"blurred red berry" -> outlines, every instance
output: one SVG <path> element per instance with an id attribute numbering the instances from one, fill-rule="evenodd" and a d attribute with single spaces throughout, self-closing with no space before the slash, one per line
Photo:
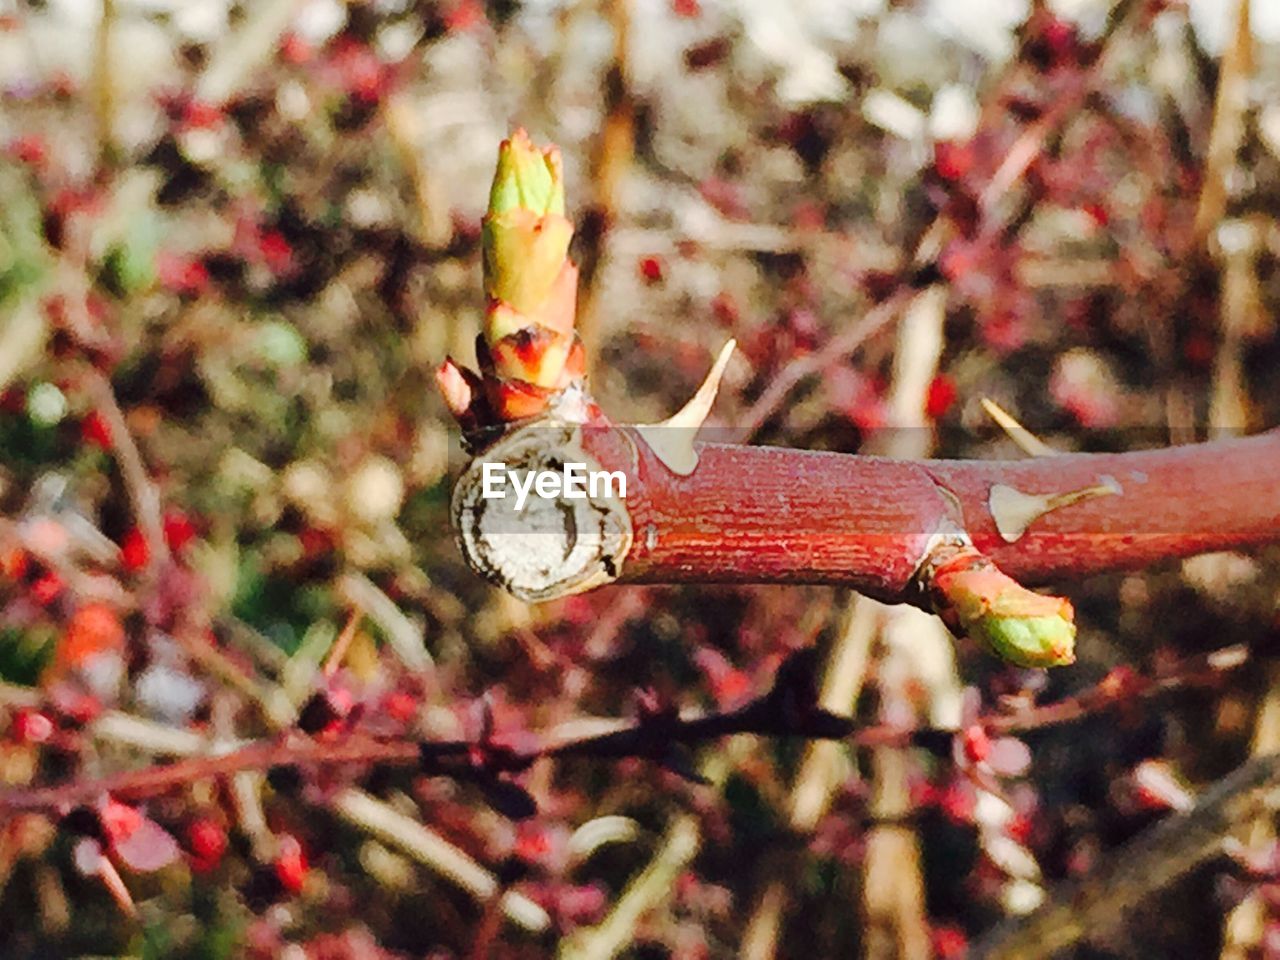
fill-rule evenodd
<path id="1" fill-rule="evenodd" d="M 12 729 L 14 737 L 20 742 L 30 744 L 46 742 L 53 734 L 53 723 L 47 715 L 37 710 L 21 710 L 16 713 L 12 722 Z"/>
<path id="2" fill-rule="evenodd" d="M 1198 331 L 1189 335 L 1183 345 L 1183 355 L 1190 365 L 1203 369 L 1211 367 L 1217 354 L 1217 345 L 1214 339 L 1208 332 Z"/>
<path id="3" fill-rule="evenodd" d="M 0 574 L 11 580 L 17 581 L 25 577 L 30 565 L 30 555 L 26 550 L 20 547 L 14 547 L 0 554 Z"/>
<path id="4" fill-rule="evenodd" d="M 18 162 L 35 167 L 43 166 L 47 158 L 47 144 L 44 138 L 35 134 L 26 134 L 16 138 L 9 143 L 7 152 Z"/>
<path id="5" fill-rule="evenodd" d="M 1100 355 L 1086 349 L 1072 349 L 1058 356 L 1049 380 L 1049 392 L 1054 401 L 1085 427 L 1102 428 L 1112 426 L 1117 422 L 1120 412 L 1120 388 L 1105 361 Z"/>
<path id="6" fill-rule="evenodd" d="M 1142 679 L 1134 669 L 1126 664 L 1114 668 L 1107 673 L 1098 684 L 1099 693 L 1109 698 L 1118 700 L 1122 699 L 1133 698 L 1141 691 L 1144 685 Z"/>
<path id="7" fill-rule="evenodd" d="M 976 796 L 973 786 L 963 779 L 957 779 L 948 784 L 937 796 L 938 807 L 953 823 L 964 824 L 972 823 L 976 804 Z"/>
<path id="8" fill-rule="evenodd" d="M 99 817 L 112 853 L 122 863 L 137 872 L 150 872 L 161 869 L 179 859 L 182 851 L 176 839 L 157 823 L 149 819 L 139 810 L 113 800 L 109 799 L 99 805 Z"/>
<path id="9" fill-rule="evenodd" d="M 832 409 L 839 411 L 848 421 L 864 431 L 870 431 L 880 428 L 886 420 L 886 409 L 880 384 L 875 378 L 841 364 L 826 372 L 825 384 Z"/>
<path id="10" fill-rule="evenodd" d="M 113 443 L 112 432 L 109 424 L 105 417 L 98 411 L 94 410 L 87 414 L 81 423 L 80 429 L 82 440 L 103 450 L 111 450 Z"/>
<path id="11" fill-rule="evenodd" d="M 940 799 L 940 791 L 934 784 L 923 778 L 913 778 L 909 785 L 910 802 L 913 807 L 925 807 L 938 804 Z"/>
<path id="12" fill-rule="evenodd" d="M 677 877 L 675 886 L 676 896 L 678 900 L 686 902 L 696 895 L 700 882 L 696 873 L 687 869 Z"/>
<path id="13" fill-rule="evenodd" d="M 957 390 L 953 380 L 945 374 L 938 374 L 931 382 L 926 393 L 926 414 L 933 419 L 937 419 L 943 416 L 953 405 L 957 396 Z"/>
<path id="14" fill-rule="evenodd" d="M 662 261 L 659 257 L 651 255 L 642 257 L 638 260 L 638 268 L 641 278 L 647 283 L 656 283 L 662 281 L 664 277 L 664 267 Z"/>
<path id="15" fill-rule="evenodd" d="M 980 332 L 982 339 L 987 346 L 997 353 L 1008 353 L 1021 348 L 1028 338 L 1027 324 L 1023 317 L 1010 309 L 983 318 L 980 322 Z"/>
<path id="16" fill-rule="evenodd" d="M 342 686 L 335 686 L 329 689 L 318 691 L 309 698 L 300 710 L 298 717 L 298 727 L 306 733 L 317 736 L 333 736 L 348 728 L 348 721 L 356 704 L 353 696 L 348 689 Z"/>
<path id="17" fill-rule="evenodd" d="M 825 227 L 827 218 L 826 211 L 822 204 L 809 200 L 801 200 L 791 213 L 791 223 L 798 231 L 809 232 L 819 232 Z"/>
<path id="18" fill-rule="evenodd" d="M 212 129 L 220 125 L 224 119 L 224 111 L 218 107 L 199 100 L 193 99 L 187 103 L 183 113 L 183 126 L 190 129 Z"/>
<path id="19" fill-rule="evenodd" d="M 486 20 L 485 12 L 482 4 L 477 0 L 456 0 L 447 6 L 443 13 L 443 23 L 448 33 L 463 32 L 483 24 Z"/>
<path id="20" fill-rule="evenodd" d="M 104 196 L 100 190 L 89 187 L 63 187 L 53 194 L 46 207 L 49 214 L 61 217 L 69 217 L 75 214 L 93 214 L 100 213 L 104 204 Z"/>
<path id="21" fill-rule="evenodd" d="M 53 96 L 64 100 L 74 95 L 78 86 L 76 81 L 68 72 L 61 70 L 51 72 L 45 89 Z"/>
<path id="22" fill-rule="evenodd" d="M 106 838 L 112 844 L 117 844 L 129 838 L 142 825 L 143 817 L 139 810 L 109 798 L 98 812 Z"/>
<path id="23" fill-rule="evenodd" d="M 177 509 L 166 512 L 163 519 L 163 531 L 166 543 L 170 549 L 176 553 L 181 551 L 197 535 L 195 526 L 187 515 Z"/>
<path id="24" fill-rule="evenodd" d="M 948 181 L 960 180 L 972 170 L 974 163 L 974 152 L 971 144 L 952 141 L 938 141 L 934 148 L 935 157 L 934 166 L 939 176 Z"/>
<path id="25" fill-rule="evenodd" d="M 33 597 L 39 604 L 47 606 L 56 600 L 64 591 L 65 585 L 61 578 L 54 571 L 48 571 L 36 579 L 31 586 L 31 593 Z"/>
<path id="26" fill-rule="evenodd" d="M 1078 49 L 1076 28 L 1070 22 L 1054 17 L 1044 27 L 1043 36 L 1055 60 L 1060 64 L 1076 57 Z"/>
<path id="27" fill-rule="evenodd" d="M 96 654 L 123 649 L 125 637 L 123 626 L 117 613 L 105 603 L 93 602 L 79 607 L 72 616 L 64 632 L 58 647 L 58 660 L 66 666 L 77 667 Z"/>
<path id="28" fill-rule="evenodd" d="M 309 559 L 329 554 L 334 550 L 335 544 L 332 534 L 318 528 L 306 527 L 297 534 L 298 539 L 303 549 L 304 555 Z"/>
<path id="29" fill-rule="evenodd" d="M 293 895 L 300 893 L 304 885 L 308 868 L 308 862 L 300 842 L 293 835 L 286 834 L 280 837 L 278 853 L 273 866 L 276 877 L 285 891 Z"/>
<path id="30" fill-rule="evenodd" d="M 560 614 L 565 623 L 580 626 L 592 623 L 597 619 L 596 605 L 588 595 L 582 594 L 565 598 L 561 602 Z"/>
<path id="31" fill-rule="evenodd" d="M 334 686 L 329 692 L 330 703 L 339 716 L 345 717 L 351 714 L 356 702 L 354 697 L 350 690 L 344 686 Z"/>
<path id="32" fill-rule="evenodd" d="M 1131 774 L 1135 798 L 1140 808 L 1150 810 L 1188 810 L 1193 804 L 1195 799 L 1167 761 L 1156 759 L 1150 759 L 1140 762 Z"/>
<path id="33" fill-rule="evenodd" d="M 103 707 L 97 697 L 79 690 L 73 685 L 56 683 L 50 688 L 50 704 L 58 716 L 76 727 L 83 727 L 101 714 Z"/>
<path id="34" fill-rule="evenodd" d="M 985 728 L 975 723 L 962 732 L 962 743 L 965 756 L 970 763 L 982 763 L 990 756 L 992 743 Z"/>
<path id="35" fill-rule="evenodd" d="M 937 926 L 932 929 L 931 936 L 934 957 L 938 960 L 962 960 L 967 956 L 968 948 L 968 940 L 963 931 L 956 926 Z"/>
<path id="36" fill-rule="evenodd" d="M 1014 816 L 1006 825 L 1005 832 L 1010 838 L 1025 846 L 1030 844 L 1034 828 L 1034 823 L 1031 817 L 1023 812 Z"/>
<path id="37" fill-rule="evenodd" d="M 684 18 L 695 18 L 701 15 L 701 9 L 699 0 L 671 0 L 671 10 L 676 16 Z"/>
<path id="38" fill-rule="evenodd" d="M 517 837 L 512 853 L 518 858 L 527 862 L 537 862 L 551 850 L 551 843 L 547 830 L 539 824 L 530 823 L 526 821 L 519 824 L 517 828 Z"/>
<path id="39" fill-rule="evenodd" d="M 719 706 L 723 708 L 735 706 L 750 694 L 753 686 L 750 678 L 747 674 L 733 666 L 720 652 L 709 647 L 703 647 L 695 652 L 693 659 L 706 676 L 713 697 Z"/>
<path id="40" fill-rule="evenodd" d="M 310 61 L 314 55 L 314 50 L 308 42 L 294 33 L 286 33 L 280 42 L 279 53 L 281 60 L 290 64 L 299 65 Z"/>
<path id="41" fill-rule="evenodd" d="M 386 91 L 390 76 L 386 66 L 375 51 L 365 43 L 348 36 L 335 43 L 331 61 L 339 76 L 341 85 L 350 96 L 367 103 L 376 103 Z"/>
<path id="42" fill-rule="evenodd" d="M 1091 202 L 1084 205 L 1083 210 L 1098 227 L 1104 228 L 1108 226 L 1110 221 L 1110 216 L 1109 212 L 1105 206 L 1098 202 Z"/>
<path id="43" fill-rule="evenodd" d="M 972 245 L 961 241 L 954 241 L 943 252 L 938 262 L 939 269 L 947 280 L 956 281 L 962 279 L 965 275 L 974 271 L 979 261 L 977 252 Z"/>
<path id="44" fill-rule="evenodd" d="M 174 255 L 161 250 L 156 256 L 156 272 L 161 285 L 168 290 L 183 296 L 199 296 L 208 290 L 210 282 L 208 270 L 202 260 L 196 258 Z"/>
<path id="45" fill-rule="evenodd" d="M 383 707 L 387 715 L 398 722 L 406 723 L 412 720 L 417 714 L 418 704 L 416 698 L 404 691 L 395 691 L 388 695 L 384 702 Z"/>
<path id="46" fill-rule="evenodd" d="M 259 238 L 259 250 L 268 267 L 274 272 L 281 273 L 289 269 L 293 261 L 293 249 L 282 233 L 277 230 L 268 230 L 263 232 Z"/>
<path id="47" fill-rule="evenodd" d="M 208 817 L 202 817 L 193 822 L 187 829 L 187 840 L 191 853 L 191 867 L 197 872 L 207 872 L 217 867 L 226 851 L 228 844 L 226 832 L 216 820 Z"/>
<path id="48" fill-rule="evenodd" d="M 602 913 L 608 901 L 605 891 L 596 885 L 585 885 L 557 884 L 553 890 L 547 891 L 546 895 L 538 898 L 546 901 L 548 906 L 562 923 L 572 926 L 597 920 Z"/>
<path id="49" fill-rule="evenodd" d="M 150 549 L 145 537 L 139 528 L 133 527 L 125 535 L 120 546 L 121 562 L 124 569 L 130 572 L 136 572 L 145 568 L 150 559 Z"/>

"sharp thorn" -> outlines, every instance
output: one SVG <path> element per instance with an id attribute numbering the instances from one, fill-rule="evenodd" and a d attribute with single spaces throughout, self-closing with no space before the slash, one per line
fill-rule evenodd
<path id="1" fill-rule="evenodd" d="M 660 460 L 674 473 L 684 476 L 691 474 L 697 465 L 697 456 L 692 445 L 697 433 L 711 411 L 725 370 L 737 343 L 731 339 L 725 344 L 708 374 L 691 399 L 674 415 L 655 424 L 637 425 L 636 429 Z"/>
<path id="2" fill-rule="evenodd" d="M 1054 456 L 1059 452 L 1050 447 L 1023 426 L 1010 414 L 988 397 L 981 397 L 981 404 L 986 412 L 1027 455 L 1034 457 Z"/>

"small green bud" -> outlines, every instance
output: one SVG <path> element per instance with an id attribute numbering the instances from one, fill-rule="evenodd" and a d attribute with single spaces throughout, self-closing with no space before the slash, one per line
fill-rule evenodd
<path id="1" fill-rule="evenodd" d="M 1073 651 L 1076 629 L 1074 624 L 1060 615 L 1030 617 L 1010 616 L 1003 617 L 991 613 L 970 625 L 970 632 L 1002 659 L 1023 667 L 1040 668 L 1070 664 L 1075 660 Z"/>
<path id="2" fill-rule="evenodd" d="M 522 209 L 487 218 L 483 230 L 483 257 L 486 293 L 490 298 L 508 303 L 519 312 L 527 315 L 535 313 L 551 291 L 564 266 L 573 233 L 572 223 L 560 215 L 545 215 L 536 219 Z"/>
<path id="3" fill-rule="evenodd" d="M 1074 662 L 1074 644 L 1076 632 L 1071 604 L 1066 599 L 1039 594 L 1027 589 L 997 568 L 990 560 L 971 547 L 965 547 L 932 570 L 932 590 L 935 612 L 958 633 L 972 637 L 1001 658 L 1019 666 L 1037 668 L 1065 665 Z"/>
<path id="4" fill-rule="evenodd" d="M 515 209 L 528 210 L 538 215 L 554 214 L 563 215 L 565 207 L 564 187 L 559 150 L 553 147 L 541 151 L 535 147 L 524 130 L 518 129 L 500 147 L 497 168 L 491 190 L 488 212 L 490 216 L 497 216 Z"/>

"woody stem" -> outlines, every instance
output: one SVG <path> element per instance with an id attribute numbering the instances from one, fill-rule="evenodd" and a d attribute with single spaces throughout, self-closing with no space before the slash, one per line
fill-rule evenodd
<path id="1" fill-rule="evenodd" d="M 628 582 L 842 583 L 886 601 L 920 601 L 913 580 L 937 536 L 960 532 L 1010 576 L 1028 584 L 1077 577 L 1215 550 L 1250 547 L 1280 541 L 1280 432 L 1166 449 L 1108 454 L 1071 454 L 1020 461 L 902 461 L 866 456 L 720 444 L 695 444 L 699 464 L 687 477 L 673 474 L 634 430 L 612 426 L 586 431 L 578 446 L 606 469 L 626 472 L 628 484 L 621 506 L 628 531 L 609 543 L 591 587 L 613 577 Z M 482 572 L 511 588 L 501 557 L 503 541 L 518 542 L 522 560 L 539 541 L 523 524 L 520 513 L 510 513 L 483 536 L 493 549 Z M 559 587 L 551 570 L 538 600 L 584 588 L 581 575 Z M 546 465 L 563 462 L 563 452 L 545 449 Z M 558 541 L 547 563 L 570 552 Z M 464 539 L 464 550 L 474 563 L 476 542 Z M 515 432 L 546 431 L 535 425 Z M 563 535 L 581 537 L 577 527 Z"/>

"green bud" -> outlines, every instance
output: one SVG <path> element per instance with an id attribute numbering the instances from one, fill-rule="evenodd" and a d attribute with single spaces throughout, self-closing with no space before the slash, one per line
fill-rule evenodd
<path id="1" fill-rule="evenodd" d="M 1002 659 L 1022 667 L 1041 668 L 1071 664 L 1074 660 L 1075 624 L 1059 615 L 1026 617 L 989 614 L 969 625 L 970 633 Z"/>
<path id="2" fill-rule="evenodd" d="M 554 214 L 563 215 L 565 207 L 564 189 L 559 151 L 554 147 L 542 151 L 534 146 L 524 131 L 515 130 L 510 139 L 502 143 L 490 197 L 488 212 L 490 216 L 496 216 L 514 209 L 528 210 L 538 215 Z"/>
<path id="3" fill-rule="evenodd" d="M 550 293 L 564 266 L 573 233 L 572 224 L 561 215 L 546 215 L 535 219 L 521 209 L 486 219 L 483 232 L 485 286 L 488 297 L 506 302 L 523 314 L 535 313 Z"/>
<path id="4" fill-rule="evenodd" d="M 1019 666 L 1037 668 L 1065 665 L 1074 662 L 1074 643 L 1076 631 L 1072 606 L 1066 599 L 1039 594 L 1027 589 L 997 568 L 990 560 L 971 547 L 964 547 L 932 571 L 932 589 L 935 612 L 955 630 L 976 640 L 1003 659 Z"/>

